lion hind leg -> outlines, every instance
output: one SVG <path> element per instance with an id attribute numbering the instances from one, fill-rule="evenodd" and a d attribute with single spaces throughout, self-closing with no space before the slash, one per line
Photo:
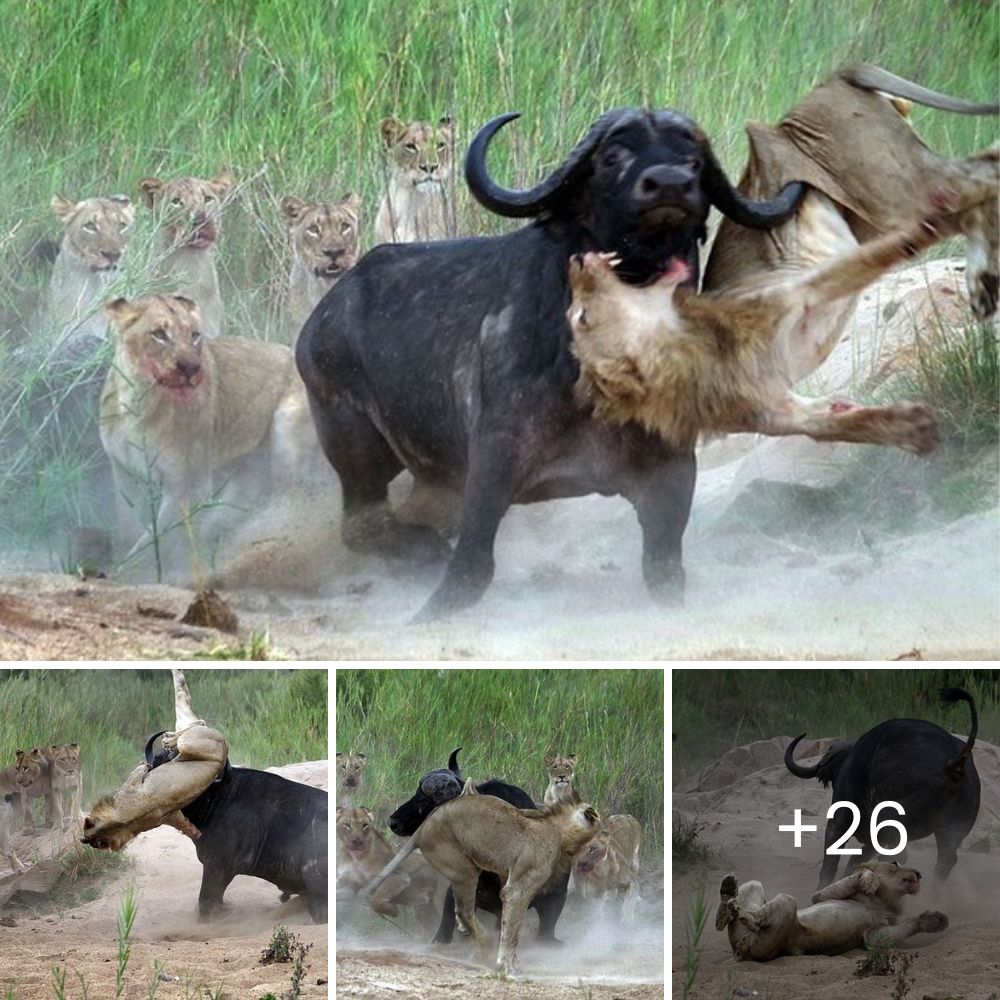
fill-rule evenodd
<path id="1" fill-rule="evenodd" d="M 175 699 L 175 731 L 180 731 L 200 721 L 194 712 L 191 702 L 191 696 L 182 670 L 172 667 L 171 672 L 173 680 Z"/>
<path id="2" fill-rule="evenodd" d="M 451 882 L 455 903 L 456 919 L 460 927 L 463 923 L 475 942 L 477 954 L 481 961 L 485 959 L 486 940 L 480 929 L 475 914 L 476 895 L 479 873 L 478 868 L 471 878 Z"/>

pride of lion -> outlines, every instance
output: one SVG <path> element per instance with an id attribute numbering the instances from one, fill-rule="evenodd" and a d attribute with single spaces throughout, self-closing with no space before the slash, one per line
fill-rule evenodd
<path id="1" fill-rule="evenodd" d="M 260 338 L 261 329 L 226 310 L 224 218 L 250 202 L 242 193 L 251 180 L 221 168 L 209 177 L 165 171 L 140 178 L 129 195 L 77 191 L 78 200 L 55 193 L 50 205 L 63 230 L 43 315 L 61 347 L 49 364 L 90 361 L 89 389 L 75 392 L 81 406 L 53 411 L 53 423 L 92 420 L 100 426 L 101 456 L 96 434 L 82 435 L 105 496 L 113 489 L 118 510 L 113 542 L 105 524 L 98 529 L 106 572 L 186 584 L 206 579 L 225 587 L 308 591 L 332 581 L 345 559 L 337 508 L 328 497 L 337 480 L 323 455 L 292 353 L 299 329 L 371 244 L 439 240 L 460 236 L 454 196 L 457 124 L 447 115 L 431 121 L 382 118 L 377 139 L 385 163 L 376 210 L 367 212 L 356 192 L 271 193 L 271 218 L 251 221 L 284 232 L 287 264 L 270 284 L 282 317 L 276 343 Z M 743 182 L 753 197 L 769 197 L 786 182 L 803 180 L 810 190 L 794 219 L 764 234 L 725 221 L 708 257 L 701 293 L 685 287 L 698 277 L 685 263 L 665 261 L 662 279 L 642 289 L 617 280 L 612 260 L 599 249 L 567 264 L 573 294 L 566 325 L 580 369 L 577 392 L 610 423 L 636 422 L 685 449 L 708 433 L 756 432 L 893 445 L 923 455 L 939 440 L 935 413 L 919 400 L 880 407 L 798 395 L 795 384 L 824 361 L 840 338 L 862 289 L 892 266 L 950 235 L 968 239 L 967 275 L 972 312 L 984 319 L 996 309 L 1000 156 L 996 148 L 962 158 L 942 158 L 924 146 L 905 118 L 911 100 L 963 114 L 990 114 L 996 110 L 939 95 L 871 66 L 841 70 L 818 86 L 776 126 L 748 125 L 752 151 Z M 400 519 L 455 529 L 455 492 L 449 484 L 433 494 L 417 491 L 395 506 Z M 568 775 L 555 775 L 544 800 L 551 805 L 573 795 L 571 766 Z M 858 121 L 870 139 L 845 157 Z M 151 235 L 143 246 L 132 231 L 144 227 Z"/>

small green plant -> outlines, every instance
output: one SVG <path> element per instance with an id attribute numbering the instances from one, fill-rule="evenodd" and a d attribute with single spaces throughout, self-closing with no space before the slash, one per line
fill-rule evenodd
<path id="1" fill-rule="evenodd" d="M 685 974 L 682 997 L 687 1000 L 699 967 L 701 954 L 701 939 L 707 923 L 709 907 L 707 902 L 705 886 L 703 882 L 696 889 L 687 913 L 685 923 Z"/>
<path id="2" fill-rule="evenodd" d="M 65 1000 L 65 984 L 67 972 L 65 966 L 56 966 L 52 968 L 53 990 L 55 1000 Z"/>
<path id="3" fill-rule="evenodd" d="M 909 991 L 909 986 L 914 980 L 906 981 L 906 974 L 913 960 L 917 957 L 917 953 L 903 953 L 896 954 L 896 959 L 894 963 L 895 983 L 892 995 L 892 1000 L 902 1000 Z"/>
<path id="4" fill-rule="evenodd" d="M 266 948 L 262 951 L 260 962 L 264 964 L 291 962 L 293 957 L 293 951 L 297 938 L 283 925 L 279 924 L 274 929 L 270 940 Z"/>
<path id="5" fill-rule="evenodd" d="M 134 886 L 129 886 L 125 893 L 117 918 L 117 959 L 115 1000 L 121 997 L 124 989 L 124 978 L 131 951 L 129 941 L 137 912 Z"/>
<path id="6" fill-rule="evenodd" d="M 887 976 L 893 973 L 897 953 L 882 938 L 877 938 L 867 945 L 865 957 L 859 960 L 854 975 L 860 978 L 871 976 Z"/>
<path id="7" fill-rule="evenodd" d="M 246 641 L 234 644 L 221 644 L 208 650 L 190 654 L 192 659 L 263 661 L 276 659 L 270 647 L 270 631 L 265 628 L 260 630 L 253 630 Z"/>

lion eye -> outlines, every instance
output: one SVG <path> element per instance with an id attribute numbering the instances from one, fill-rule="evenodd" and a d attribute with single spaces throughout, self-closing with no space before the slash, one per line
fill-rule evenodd
<path id="1" fill-rule="evenodd" d="M 405 149 L 411 152 L 417 152 L 418 148 L 416 144 L 412 142 L 409 142 L 404 145 Z"/>
<path id="2" fill-rule="evenodd" d="M 150 336 L 159 343 L 164 344 L 169 344 L 170 340 L 169 334 L 164 329 L 156 329 L 150 332 Z"/>
<path id="3" fill-rule="evenodd" d="M 312 224 L 307 228 L 306 233 L 313 237 L 317 237 L 320 235 L 320 231 L 318 225 Z"/>
<path id="4" fill-rule="evenodd" d="M 119 222 L 119 232 L 125 232 L 129 228 L 129 224 L 125 221 Z"/>
<path id="5" fill-rule="evenodd" d="M 439 141 L 437 144 L 438 151 L 442 151 L 447 148 L 447 144 L 443 141 Z"/>
<path id="6" fill-rule="evenodd" d="M 181 207 L 183 204 L 181 197 L 173 197 L 170 202 L 171 205 L 175 207 Z"/>
<path id="7" fill-rule="evenodd" d="M 93 233 L 98 231 L 98 227 L 95 221 L 91 220 L 84 224 L 83 229 L 89 232 Z"/>
<path id="8" fill-rule="evenodd" d="M 345 222 L 341 224 L 340 231 L 342 235 L 351 232 L 353 227 L 350 223 Z"/>

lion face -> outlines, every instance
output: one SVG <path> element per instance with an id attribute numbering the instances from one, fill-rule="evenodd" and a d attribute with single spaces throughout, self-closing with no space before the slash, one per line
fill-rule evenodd
<path id="1" fill-rule="evenodd" d="M 591 874 L 607 858 L 609 847 L 609 836 L 607 832 L 601 832 L 583 848 L 576 858 L 576 867 L 579 874 L 585 876 Z"/>
<path id="2" fill-rule="evenodd" d="M 85 817 L 81 842 L 99 850 L 122 851 L 138 834 L 119 824 L 116 819 L 114 797 L 109 795 L 98 800 L 91 809 L 91 814 Z"/>
<path id="3" fill-rule="evenodd" d="M 66 745 L 50 747 L 47 757 L 53 770 L 53 777 L 60 777 L 67 781 L 76 779 L 80 770 L 80 760 L 79 745 L 74 743 Z"/>
<path id="4" fill-rule="evenodd" d="M 375 820 L 370 810 L 362 808 L 337 808 L 337 842 L 356 860 L 363 860 L 371 849 L 374 837 Z"/>
<path id="5" fill-rule="evenodd" d="M 405 124 L 394 118 L 386 118 L 381 122 L 380 129 L 383 140 L 389 152 L 397 173 L 415 188 L 440 187 L 451 177 L 454 149 L 454 121 L 448 117 L 442 117 L 436 125 L 421 121 L 415 121 Z"/>
<path id="6" fill-rule="evenodd" d="M 358 230 L 360 199 L 356 194 L 350 193 L 336 203 L 306 202 L 287 195 L 281 202 L 281 211 L 286 223 L 295 260 L 311 275 L 331 284 L 356 262 L 358 254 Z"/>
<path id="7" fill-rule="evenodd" d="M 106 304 L 104 312 L 119 335 L 119 362 L 129 377 L 156 388 L 178 402 L 190 402 L 200 397 L 198 390 L 206 378 L 202 358 L 201 318 L 196 303 L 182 296 L 153 296 L 131 301 L 119 298 Z"/>
<path id="8" fill-rule="evenodd" d="M 360 754 L 337 753 L 336 771 L 338 786 L 348 789 L 356 789 L 360 787 L 362 779 L 362 774 L 366 761 L 366 754 Z"/>
<path id="9" fill-rule="evenodd" d="M 559 786 L 569 786 L 573 779 L 577 757 L 574 753 L 564 757 L 545 757 L 544 762 L 549 775 L 550 783 Z"/>
<path id="10" fill-rule="evenodd" d="M 52 209 L 64 227 L 60 250 L 78 269 L 99 272 L 116 270 L 126 249 L 134 216 L 134 206 L 127 196 L 117 195 L 109 198 L 97 197 L 74 202 L 56 194 L 51 201 Z"/>
<path id="11" fill-rule="evenodd" d="M 855 866 L 855 871 L 861 875 L 860 888 L 865 895 L 876 895 L 894 908 L 898 908 L 899 903 L 905 895 L 914 895 L 919 892 L 921 875 L 916 869 L 902 867 L 895 862 L 870 861 Z"/>
<path id="12" fill-rule="evenodd" d="M 16 750 L 14 769 L 15 773 L 14 777 L 17 785 L 24 789 L 29 788 L 42 777 L 44 759 L 44 755 L 41 749 L 36 747 L 30 751 Z"/>
<path id="13" fill-rule="evenodd" d="M 222 203 L 230 194 L 236 182 L 228 173 L 221 173 L 210 180 L 189 176 L 166 181 L 151 177 L 139 181 L 139 188 L 148 207 L 153 210 L 167 246 L 176 249 L 208 250 L 214 247 L 220 237 Z"/>

